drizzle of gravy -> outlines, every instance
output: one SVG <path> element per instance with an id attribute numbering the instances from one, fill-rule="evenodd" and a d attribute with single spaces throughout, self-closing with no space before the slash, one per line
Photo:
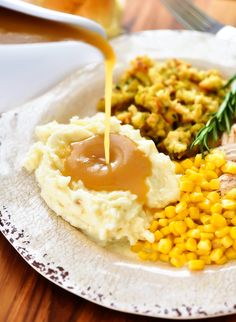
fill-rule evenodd
<path id="1" fill-rule="evenodd" d="M 147 196 L 148 188 L 146 182 L 146 178 L 151 175 L 151 163 L 144 153 L 138 149 L 136 143 L 127 137 L 119 134 L 110 134 L 110 140 L 111 144 L 110 153 L 110 163 L 106 164 L 103 145 L 103 136 L 99 134 L 79 142 L 75 142 L 71 144 L 71 153 L 65 158 L 63 175 L 67 176 L 71 176 L 72 180 L 76 181 L 81 180 L 84 184 L 86 188 L 98 191 L 112 191 L 116 190 L 130 191 L 138 196 L 139 201 L 145 201 Z"/>
<path id="2" fill-rule="evenodd" d="M 106 163 L 109 164 L 109 155 L 110 143 L 109 139 L 110 127 L 111 103 L 112 87 L 112 75 L 115 62 L 115 54 L 108 41 L 104 39 L 101 35 L 91 31 L 73 26 L 31 16 L 16 12 L 0 7 L 0 43 L 24 43 L 47 42 L 70 40 L 77 40 L 82 41 L 96 47 L 98 49 L 103 53 L 105 60 L 105 128 L 104 143 Z"/>

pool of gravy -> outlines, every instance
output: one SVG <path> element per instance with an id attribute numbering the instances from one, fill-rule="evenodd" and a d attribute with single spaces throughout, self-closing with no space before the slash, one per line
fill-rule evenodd
<path id="1" fill-rule="evenodd" d="M 147 156 L 137 148 L 137 144 L 127 137 L 119 134 L 114 134 L 110 133 L 110 163 L 107 165 L 105 158 L 103 142 L 104 138 L 102 135 L 96 135 L 82 141 L 72 143 L 70 153 L 66 158 L 64 162 L 64 168 L 63 175 L 71 177 L 73 181 L 81 180 L 84 184 L 86 188 L 97 191 L 115 191 L 119 190 L 128 191 L 138 196 L 139 201 L 145 202 L 147 196 L 148 188 L 146 182 L 146 178 L 151 175 L 151 163 Z"/>

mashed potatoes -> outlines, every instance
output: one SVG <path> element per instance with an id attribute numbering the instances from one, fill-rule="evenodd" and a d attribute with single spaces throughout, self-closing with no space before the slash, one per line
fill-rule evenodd
<path id="1" fill-rule="evenodd" d="M 74 117 L 71 119 L 69 124 L 59 124 L 55 121 L 45 125 L 36 127 L 36 135 L 39 141 L 33 145 L 25 161 L 24 167 L 31 172 L 35 170 L 36 179 L 41 189 L 41 195 L 49 207 L 58 215 L 62 217 L 72 225 L 79 228 L 93 239 L 100 242 L 104 243 L 127 238 L 132 245 L 139 239 L 147 240 L 151 242 L 155 239 L 152 234 L 148 229 L 151 218 L 150 212 L 143 209 L 163 207 L 172 202 L 178 200 L 179 196 L 178 180 L 174 172 L 174 166 L 169 157 L 157 152 L 154 142 L 141 137 L 138 130 L 134 130 L 132 126 L 128 125 L 121 125 L 119 121 L 114 117 L 111 118 L 111 132 L 124 135 L 131 139 L 136 143 L 138 148 L 151 160 L 152 172 L 151 176 L 146 179 L 146 183 L 148 187 L 148 192 L 145 204 L 141 204 L 137 199 L 137 196 L 128 191 L 112 191 L 112 192 L 88 190 L 81 181 L 72 184 L 70 176 L 63 176 L 62 172 L 64 165 L 64 158 L 71 142 L 81 141 L 95 135 L 104 133 L 104 113 L 98 113 L 94 117 L 81 119 Z"/>

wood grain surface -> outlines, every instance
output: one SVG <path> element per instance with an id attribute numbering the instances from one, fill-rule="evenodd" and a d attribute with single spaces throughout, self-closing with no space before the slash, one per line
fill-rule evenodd
<path id="1" fill-rule="evenodd" d="M 99 321 L 110 322 L 141 322 L 161 321 L 161 319 L 155 319 L 117 312 L 101 307 L 69 293 L 52 284 L 37 273 L 27 264 L 23 260 L 9 244 L 1 234 L 0 237 L 0 322 L 29 322 L 33 321 L 40 322 L 95 322 Z M 127 0 L 123 20 L 123 26 L 131 31 L 136 31 L 148 29 L 173 29 L 181 27 L 158 0 Z M 236 26 L 236 1 L 232 0 L 195 0 L 195 2 L 208 13 L 223 23 Z M 236 322 L 236 315 L 223 317 L 210 319 L 211 322 Z"/>

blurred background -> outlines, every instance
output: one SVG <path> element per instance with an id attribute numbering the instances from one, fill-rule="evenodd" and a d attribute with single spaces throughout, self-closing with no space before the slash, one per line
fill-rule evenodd
<path id="1" fill-rule="evenodd" d="M 110 38 L 118 35 L 123 31 L 136 31 L 152 29 L 181 29 L 181 27 L 162 4 L 160 0 L 150 0 L 146 1 L 142 0 L 59 0 L 24 0 L 24 1 L 48 8 L 90 18 L 96 21 L 104 26 Z M 215 18 L 221 23 L 236 26 L 235 12 L 236 10 L 236 2 L 233 0 L 194 0 L 193 2 L 210 15 Z M 227 14 L 221 14 L 227 11 Z M 140 14 L 140 9 L 143 12 Z"/>

